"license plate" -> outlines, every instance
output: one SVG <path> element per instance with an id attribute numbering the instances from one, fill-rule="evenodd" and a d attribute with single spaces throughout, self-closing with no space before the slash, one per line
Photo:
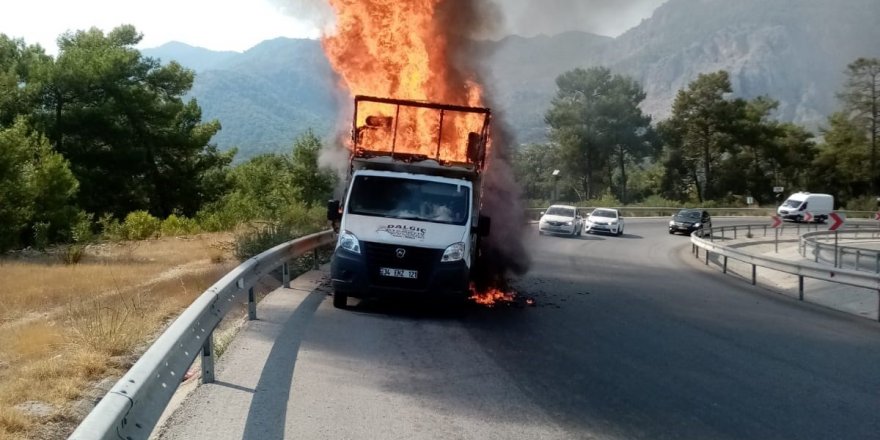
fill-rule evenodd
<path id="1" fill-rule="evenodd" d="M 418 279 L 418 271 L 414 270 L 410 270 L 390 268 L 380 268 L 380 275 L 388 277 L 400 278 L 411 279 Z"/>

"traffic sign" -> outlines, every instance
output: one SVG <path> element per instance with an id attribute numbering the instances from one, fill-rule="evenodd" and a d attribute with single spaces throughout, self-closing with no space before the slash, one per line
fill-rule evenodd
<path id="1" fill-rule="evenodd" d="M 809 223 L 814 221 L 814 216 L 809 212 L 805 212 L 803 218 L 803 222 L 805 222 Z"/>
<path id="2" fill-rule="evenodd" d="M 876 220 L 880 220 L 880 212 L 876 212 L 878 213 L 875 213 L 874 218 Z"/>
<path id="3" fill-rule="evenodd" d="M 774 228 L 778 228 L 782 225 L 782 221 L 781 217 L 774 215 L 770 217 L 772 221 L 771 227 Z"/>
<path id="4" fill-rule="evenodd" d="M 834 231 L 840 228 L 844 224 L 846 220 L 846 216 L 842 213 L 833 212 L 828 216 L 831 221 L 831 225 L 829 228 L 830 231 Z"/>
<path id="5" fill-rule="evenodd" d="M 784 187 L 780 186 L 777 186 L 773 187 L 773 192 L 776 193 L 780 193 L 784 192 Z"/>

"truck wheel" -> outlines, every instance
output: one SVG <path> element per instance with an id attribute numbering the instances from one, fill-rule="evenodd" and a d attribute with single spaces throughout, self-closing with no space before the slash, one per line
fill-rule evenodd
<path id="1" fill-rule="evenodd" d="M 334 292 L 333 297 L 333 306 L 336 308 L 343 309 L 347 308 L 348 295 L 338 292 Z"/>

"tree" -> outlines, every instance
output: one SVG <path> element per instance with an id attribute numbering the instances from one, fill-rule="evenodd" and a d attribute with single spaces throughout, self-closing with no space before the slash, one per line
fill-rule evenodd
<path id="1" fill-rule="evenodd" d="M 335 175 L 329 171 L 319 169 L 318 159 L 321 149 L 321 142 L 310 129 L 305 133 L 297 138 L 294 144 L 291 159 L 291 176 L 290 183 L 299 201 L 310 208 L 316 204 L 324 203 L 331 197 L 335 181 Z"/>
<path id="2" fill-rule="evenodd" d="M 829 117 L 829 126 L 823 132 L 824 142 L 820 144 L 813 165 L 814 169 L 811 180 L 811 186 L 819 190 L 833 193 L 843 202 L 849 199 L 863 195 L 870 189 L 870 141 L 865 131 L 845 113 L 836 113 Z"/>
<path id="3" fill-rule="evenodd" d="M 880 137 L 880 59 L 872 59 L 860 58 L 846 67 L 847 80 L 843 91 L 839 96 L 843 102 L 846 114 L 850 117 L 854 124 L 867 133 L 869 146 L 869 178 L 871 191 L 876 195 L 880 189 L 880 175 L 878 175 L 877 160 L 878 137 Z"/>
<path id="4" fill-rule="evenodd" d="M 45 54 L 39 46 L 26 46 L 23 40 L 8 38 L 5 34 L 0 34 L 0 128 L 11 126 L 18 117 L 30 115 L 38 106 L 39 100 L 39 84 L 32 80 L 36 73 L 51 65 L 51 58 Z"/>
<path id="5" fill-rule="evenodd" d="M 630 78 L 612 74 L 608 68 L 599 67 L 586 70 L 577 69 L 561 74 L 556 81 L 558 90 L 545 119 L 551 130 L 551 139 L 560 146 L 560 154 L 568 172 L 581 178 L 583 192 L 588 199 L 600 195 L 595 177 L 604 173 L 605 182 L 610 184 L 614 165 L 610 161 L 615 160 L 620 172 L 621 196 L 625 200 L 627 179 L 626 166 L 629 159 L 639 159 L 647 154 L 646 141 L 650 126 L 650 118 L 643 115 L 638 106 L 646 96 L 640 85 Z"/>
<path id="6" fill-rule="evenodd" d="M 201 123 L 201 109 L 194 100 L 184 103 L 181 97 L 192 87 L 193 73 L 174 62 L 164 66 L 154 59 L 143 57 L 134 47 L 143 37 L 131 26 L 121 26 L 106 34 L 96 28 L 62 35 L 59 39 L 60 51 L 53 65 L 39 80 L 43 85 L 43 110 L 38 120 L 58 151 L 66 157 L 82 187 L 79 204 L 87 210 L 99 214 L 109 212 L 119 217 L 138 209 L 148 209 L 152 214 L 163 217 L 177 211 L 190 216 L 203 204 L 219 197 L 223 188 L 217 176 L 231 161 L 233 155 L 220 153 L 208 142 L 220 128 L 219 122 Z"/>
<path id="7" fill-rule="evenodd" d="M 560 182 L 554 183 L 552 174 L 554 170 L 562 168 L 562 162 L 560 158 L 559 147 L 554 144 L 530 144 L 515 152 L 512 164 L 516 181 L 520 183 L 525 198 L 535 200 L 549 200 L 553 198 L 554 186 Z M 567 173 L 560 178 L 565 182 L 573 181 Z M 564 192 L 560 198 L 566 199 Z"/>
<path id="8" fill-rule="evenodd" d="M 711 199 L 714 195 L 715 177 L 712 172 L 726 151 L 734 144 L 732 121 L 737 120 L 744 105 L 744 101 L 728 99 L 726 95 L 732 92 L 728 73 L 723 71 L 712 73 L 702 74 L 684 90 L 679 91 L 674 102 L 672 115 L 664 124 L 664 132 L 675 134 L 666 138 L 671 148 L 679 149 L 683 163 L 689 168 L 690 178 L 694 183 L 697 197 L 700 202 Z"/>
<path id="9" fill-rule="evenodd" d="M 47 140 L 38 133 L 33 132 L 27 125 L 24 118 L 20 116 L 10 129 L 0 129 L 0 250 L 6 250 L 20 244 L 37 221 L 48 226 L 49 239 L 55 240 L 69 238 L 70 228 L 78 212 L 73 203 L 78 186 L 63 157 L 52 150 Z M 25 238 L 25 242 L 29 242 L 30 238 Z"/>

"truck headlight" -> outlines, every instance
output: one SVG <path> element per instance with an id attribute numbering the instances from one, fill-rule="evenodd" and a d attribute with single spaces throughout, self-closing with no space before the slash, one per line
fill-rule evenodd
<path id="1" fill-rule="evenodd" d="M 448 262 L 453 262 L 460 261 L 464 258 L 465 252 L 465 247 L 464 243 L 459 242 L 451 245 L 446 248 L 442 257 L 441 262 L 447 263 Z"/>
<path id="2" fill-rule="evenodd" d="M 703 225 L 702 224 L 698 222 L 694 224 L 694 227 L 699 228 Z"/>
<path id="3" fill-rule="evenodd" d="M 356 254 L 360 254 L 361 252 L 360 244 L 358 239 L 355 235 L 348 231 L 345 231 L 340 234 L 338 243 L 339 247 Z"/>

